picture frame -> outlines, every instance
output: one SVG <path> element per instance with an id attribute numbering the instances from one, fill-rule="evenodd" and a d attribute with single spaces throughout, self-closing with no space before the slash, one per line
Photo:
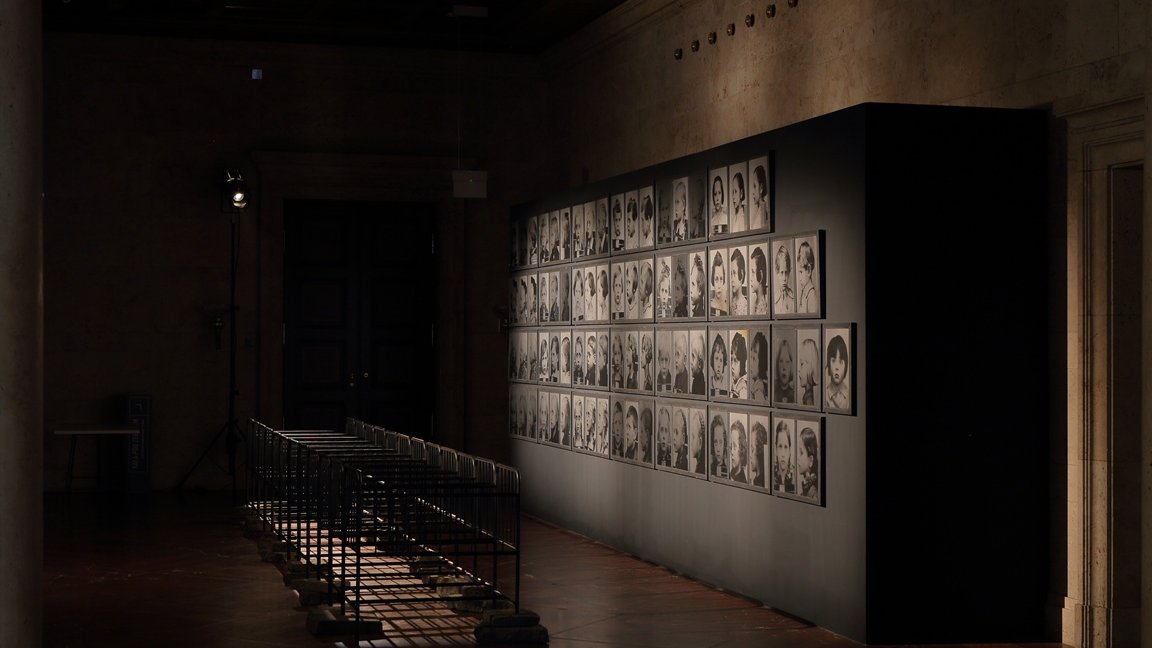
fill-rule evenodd
<path id="1" fill-rule="evenodd" d="M 653 399 L 623 395 L 613 395 L 611 431 L 612 437 L 611 456 L 615 460 L 647 467 L 654 467 L 653 434 L 654 419 Z"/>
<path id="2" fill-rule="evenodd" d="M 708 249 L 701 247 L 686 250 L 684 259 L 687 277 L 687 296 L 685 300 L 685 316 L 676 319 L 692 321 L 699 321 L 706 320 L 709 312 L 709 296 L 711 291 L 709 278 Z"/>
<path id="3" fill-rule="evenodd" d="M 585 333 L 585 342 L 584 349 L 585 355 L 584 374 L 585 380 L 583 386 L 588 389 L 597 390 L 608 390 L 610 386 L 610 342 L 608 329 L 587 329 Z"/>
<path id="4" fill-rule="evenodd" d="M 577 400 L 582 403 L 582 426 L 578 431 L 574 424 L 572 449 L 577 452 L 607 458 L 609 449 L 608 419 L 609 415 L 608 397 L 594 392 L 573 390 L 573 407 L 575 412 Z"/>
<path id="5" fill-rule="evenodd" d="M 772 315 L 771 278 L 772 280 L 768 239 L 754 239 L 748 242 L 746 259 L 747 263 L 746 283 L 747 287 L 746 293 L 748 304 L 746 318 L 751 319 L 769 319 Z"/>
<path id="6" fill-rule="evenodd" d="M 728 305 L 729 291 L 727 286 L 728 274 L 727 247 L 709 246 L 707 255 L 707 271 L 709 283 L 708 313 L 710 319 L 724 318 L 729 315 Z"/>
<path id="7" fill-rule="evenodd" d="M 770 238 L 769 250 L 770 256 L 769 260 L 771 275 L 772 317 L 776 319 L 796 318 L 795 274 L 794 251 L 794 239 L 790 235 Z"/>
<path id="8" fill-rule="evenodd" d="M 728 329 L 724 327 L 708 327 L 708 349 L 707 353 L 708 395 L 710 400 L 725 400 L 729 399 L 730 379 Z"/>
<path id="9" fill-rule="evenodd" d="M 727 330 L 727 341 L 729 349 L 728 359 L 729 365 L 729 392 L 728 396 L 731 400 L 745 402 L 749 401 L 749 384 L 748 380 L 749 356 L 748 329 L 737 326 Z"/>
<path id="10" fill-rule="evenodd" d="M 771 464 L 771 453 L 769 441 L 771 426 L 771 414 L 769 410 L 756 409 L 748 412 L 749 444 L 749 481 L 746 487 L 763 492 L 771 492 L 771 479 L 769 475 Z"/>
<path id="11" fill-rule="evenodd" d="M 771 466 L 770 477 L 770 489 L 773 494 L 782 497 L 795 498 L 797 494 L 797 485 L 798 475 L 796 465 L 796 412 L 774 412 L 771 417 L 772 426 L 769 439 Z"/>
<path id="12" fill-rule="evenodd" d="M 650 249 L 654 247 L 657 232 L 656 213 L 653 186 L 649 184 L 640 188 L 637 193 L 637 208 L 639 223 L 637 241 L 637 249 Z"/>
<path id="13" fill-rule="evenodd" d="M 721 237 L 729 233 L 728 196 L 728 171 L 727 166 L 709 169 L 708 201 L 709 233 L 710 238 Z"/>
<path id="14" fill-rule="evenodd" d="M 559 257 L 552 259 L 555 261 L 564 262 L 572 260 L 572 240 L 571 207 L 566 205 L 559 210 Z"/>
<path id="15" fill-rule="evenodd" d="M 670 395 L 674 393 L 673 359 L 674 355 L 673 330 L 666 328 L 658 328 L 655 332 L 655 348 L 654 387 L 657 395 Z"/>
<path id="16" fill-rule="evenodd" d="M 741 234 L 748 231 L 748 186 L 747 179 L 748 167 L 747 162 L 738 162 L 729 165 L 727 169 L 728 173 L 728 198 L 729 234 Z"/>
<path id="17" fill-rule="evenodd" d="M 768 154 L 749 160 L 747 164 L 748 172 L 748 232 L 772 232 L 774 228 L 774 182 L 773 163 L 774 156 L 770 151 Z"/>
<path id="18" fill-rule="evenodd" d="M 824 370 L 821 351 L 823 344 L 820 327 L 817 323 L 812 325 L 799 325 L 796 329 L 796 355 L 795 360 L 796 378 L 796 399 L 795 408 L 816 411 L 821 411 L 823 404 L 822 390 L 824 377 Z"/>
<path id="19" fill-rule="evenodd" d="M 796 297 L 794 317 L 810 318 L 814 319 L 824 317 L 824 292 L 823 288 L 824 268 L 824 236 L 823 229 L 793 236 L 793 256 L 796 278 L 795 299 Z"/>
<path id="20" fill-rule="evenodd" d="M 715 482 L 729 482 L 728 461 L 728 411 L 726 407 L 719 405 L 709 405 L 708 410 L 708 438 L 709 444 L 708 459 L 708 480 Z"/>
<path id="21" fill-rule="evenodd" d="M 797 481 L 795 499 L 818 506 L 825 506 L 825 442 L 826 438 L 824 417 L 811 414 L 798 414 L 795 420 L 796 438 Z"/>
<path id="22" fill-rule="evenodd" d="M 624 205 L 626 198 L 623 193 L 610 195 L 609 215 L 611 231 L 611 254 L 623 253 L 626 249 L 626 238 Z"/>
<path id="23" fill-rule="evenodd" d="M 795 408 L 797 403 L 796 384 L 796 361 L 797 327 L 793 325 L 772 324 L 771 329 L 771 342 L 772 346 L 770 380 L 772 391 L 772 405 L 776 407 Z"/>
<path id="24" fill-rule="evenodd" d="M 571 239 L 571 253 L 570 260 L 582 260 L 587 254 L 586 250 L 585 223 L 584 211 L 585 203 L 577 203 L 572 205 L 570 209 L 572 234 Z"/>
<path id="25" fill-rule="evenodd" d="M 856 352 L 855 323 L 825 323 L 822 328 L 822 343 L 824 371 L 823 400 L 823 408 L 826 413 L 854 415 L 856 404 L 855 390 L 856 380 Z"/>
<path id="26" fill-rule="evenodd" d="M 747 402 L 761 406 L 767 406 L 771 404 L 772 391 L 771 386 L 771 326 L 766 323 L 751 323 L 747 329 L 748 358 L 747 363 Z"/>
<path id="27" fill-rule="evenodd" d="M 525 240 L 527 261 L 526 265 L 532 267 L 538 266 L 539 262 L 540 245 L 539 244 L 538 225 L 539 215 L 534 215 L 526 219 L 526 235 Z"/>
<path id="28" fill-rule="evenodd" d="M 638 190 L 635 189 L 624 192 L 625 245 L 624 249 L 629 252 L 638 250 L 640 246 L 639 235 Z"/>

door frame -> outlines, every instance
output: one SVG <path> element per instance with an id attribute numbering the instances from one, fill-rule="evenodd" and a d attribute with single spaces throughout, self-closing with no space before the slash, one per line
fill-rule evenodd
<path id="1" fill-rule="evenodd" d="M 1062 115 L 1067 125 L 1067 361 L 1066 586 L 1062 613 L 1061 642 L 1072 646 L 1087 648 L 1140 645 L 1140 600 L 1132 601 L 1121 578 L 1140 571 L 1142 559 L 1139 539 L 1133 545 L 1131 533 L 1140 534 L 1140 518 L 1149 516 L 1147 511 L 1135 513 L 1136 525 L 1121 517 L 1127 506 L 1117 494 L 1140 482 L 1140 460 L 1121 449 L 1131 445 L 1133 434 L 1138 448 L 1142 431 L 1116 427 L 1111 413 L 1117 401 L 1141 400 L 1142 387 L 1117 386 L 1112 379 L 1113 359 L 1117 319 L 1112 298 L 1113 279 L 1111 182 L 1113 169 L 1144 163 L 1145 110 L 1143 97 Z"/>

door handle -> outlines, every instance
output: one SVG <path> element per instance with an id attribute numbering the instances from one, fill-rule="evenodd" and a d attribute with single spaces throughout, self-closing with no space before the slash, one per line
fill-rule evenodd
<path id="1" fill-rule="evenodd" d="M 363 372 L 362 377 L 363 379 L 367 380 L 369 377 L 369 373 L 367 372 Z"/>

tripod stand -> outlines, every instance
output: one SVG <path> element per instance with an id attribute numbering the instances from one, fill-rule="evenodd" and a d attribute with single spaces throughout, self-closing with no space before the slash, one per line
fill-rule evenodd
<path id="1" fill-rule="evenodd" d="M 236 355 L 237 339 L 235 317 L 237 309 L 236 296 L 238 213 L 232 213 L 231 220 L 230 276 L 230 292 L 228 312 L 229 342 L 229 378 L 228 401 L 228 418 L 206 447 L 192 466 L 176 485 L 175 490 L 179 491 L 222 436 L 226 436 L 226 450 L 228 457 L 228 473 L 231 477 L 232 503 L 236 506 L 237 486 L 236 457 L 239 444 L 243 442 L 243 434 L 237 421 L 235 410 L 235 402 L 237 394 L 236 381 Z M 217 319 L 217 326 L 224 324 Z"/>

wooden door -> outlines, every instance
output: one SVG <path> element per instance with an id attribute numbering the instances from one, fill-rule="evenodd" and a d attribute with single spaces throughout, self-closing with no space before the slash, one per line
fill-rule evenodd
<path id="1" fill-rule="evenodd" d="M 303 200 L 286 202 L 284 397 L 286 426 L 295 429 L 342 429 L 345 418 L 353 417 L 423 438 L 430 438 L 435 399 L 434 344 L 435 275 L 432 206 L 424 204 Z"/>

